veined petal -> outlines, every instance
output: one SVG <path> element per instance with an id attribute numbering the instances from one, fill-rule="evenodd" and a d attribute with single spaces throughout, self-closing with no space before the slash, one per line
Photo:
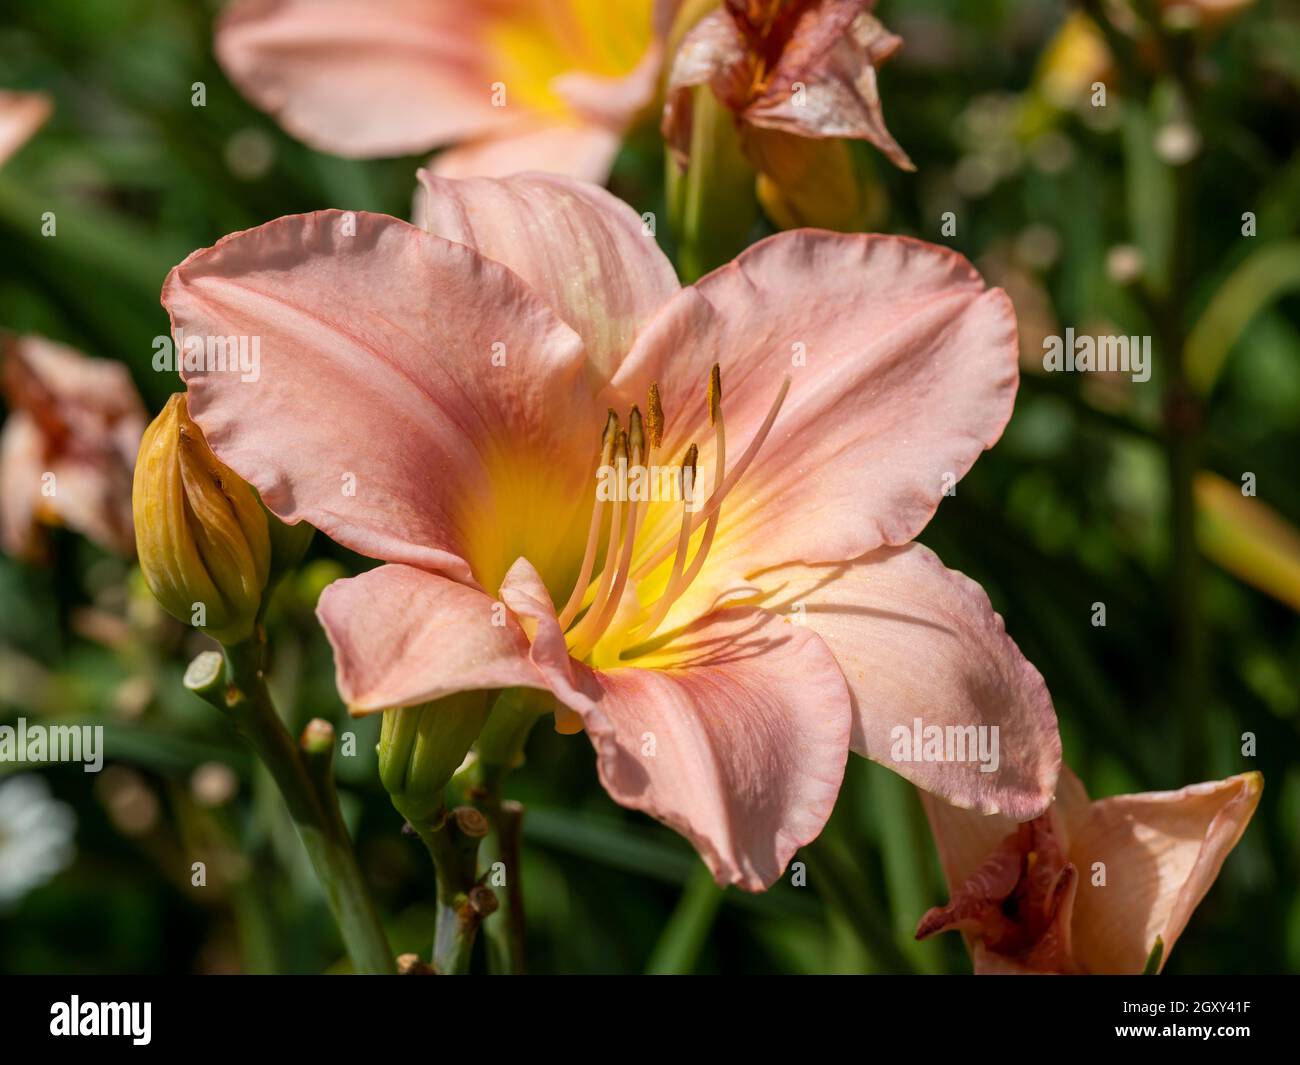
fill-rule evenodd
<path id="1" fill-rule="evenodd" d="M 1062 757 L 1054 709 L 1040 673 L 1021 655 L 979 584 L 945 567 L 929 548 L 914 543 L 898 548 L 883 548 L 850 564 L 779 567 L 752 579 L 765 592 L 758 601 L 766 609 L 788 616 L 820 635 L 837 659 L 847 681 L 853 704 L 852 749 L 891 769 L 932 794 L 958 806 L 1022 821 L 1041 815 L 1052 801 Z"/>
<path id="2" fill-rule="evenodd" d="M 1094 973 L 1140 973 L 1157 937 L 1162 938 L 1166 959 L 1197 906 L 1211 888 L 1227 856 L 1244 833 L 1262 793 L 1262 777 L 1256 772 L 1172 791 L 1111 797 L 1076 809 L 1069 818 L 1070 856 L 1083 875 L 1076 904 L 1073 950 L 1085 970 Z M 1097 861 L 1105 864 L 1106 886 L 1092 886 L 1089 874 Z"/>
<path id="3" fill-rule="evenodd" d="M 581 665 L 591 699 L 568 704 L 583 717 L 596 752 L 601 782 L 617 803 L 652 814 L 693 842 L 719 884 L 761 891 L 780 877 L 796 850 L 817 837 L 831 814 L 842 780 L 848 748 L 849 714 L 845 682 L 830 652 L 816 636 L 761 610 L 742 608 L 712 613 L 653 656 L 647 667 L 592 671 Z"/>
<path id="4" fill-rule="evenodd" d="M 698 583 L 722 586 L 762 568 L 791 562 L 852 561 L 881 546 L 907 543 L 925 526 L 948 488 L 998 439 L 1011 413 L 1018 381 L 1016 319 L 1005 292 L 988 289 L 967 260 L 948 250 L 908 238 L 800 230 L 768 238 L 673 298 L 648 324 L 614 377 L 610 406 L 639 401 L 657 380 L 667 418 L 664 455 L 678 456 L 692 439 L 700 445 L 699 468 L 711 470 L 714 450 L 705 390 L 713 362 L 720 363 L 729 455 L 742 453 L 764 419 L 785 375 L 793 382 L 770 435 L 737 489 L 725 499 L 716 540 Z M 669 537 L 679 511 L 651 507 L 641 548 Z"/>
<path id="5" fill-rule="evenodd" d="M 508 577 L 501 596 L 532 630 L 532 658 L 560 702 L 579 715 L 596 750 L 600 780 L 613 800 L 656 817 L 692 841 L 719 883 L 759 891 L 778 879 L 796 850 L 819 835 L 835 803 L 847 758 L 849 726 L 848 694 L 838 667 L 820 638 L 765 611 L 746 608 L 714 612 L 661 649 L 638 660 L 644 667 L 597 671 L 568 659 L 553 610 L 530 566 L 522 559 Z"/>
<path id="6" fill-rule="evenodd" d="M 404 565 L 384 565 L 357 576 L 333 582 L 322 594 L 316 611 L 334 650 L 338 690 L 350 709 L 357 714 L 422 703 L 462 691 L 526 686 L 544 687 L 528 660 L 528 642 L 521 629 L 501 606 L 482 592 L 446 578 Z"/>
<path id="7" fill-rule="evenodd" d="M 901 169 L 914 170 L 914 165 L 886 128 L 876 78 L 876 68 L 896 52 L 903 42 L 869 13 L 857 14 L 845 29 L 839 25 L 845 10 L 863 5 L 851 1 L 820 4 L 816 10 L 828 12 L 826 29 L 819 29 L 807 15 L 784 52 L 763 93 L 746 108 L 742 117 L 753 125 L 782 130 L 807 137 L 862 139 L 872 144 Z M 800 30 L 806 20 L 808 41 L 804 48 Z M 804 86 L 798 95 L 794 90 L 795 84 Z M 834 33 L 834 40 L 827 41 L 827 33 Z"/>
<path id="8" fill-rule="evenodd" d="M 501 179 L 448 180 L 422 170 L 419 176 L 424 189 L 425 228 L 439 236 L 462 243 L 511 268 L 582 337 L 594 387 L 603 387 L 631 346 L 642 325 L 680 288 L 673 268 L 635 211 L 602 189 L 552 174 L 532 173 Z"/>
<path id="9" fill-rule="evenodd" d="M 602 422 L 591 401 L 580 340 L 515 273 L 473 251 L 386 216 L 335 211 L 287 217 L 224 239 L 174 268 L 162 292 L 181 353 L 219 341 L 257 341 L 259 357 L 251 374 L 200 365 L 186 369 L 190 413 L 221 460 L 258 488 L 267 506 L 288 523 L 306 520 L 342 544 L 373 557 L 416 565 L 494 589 L 514 559 L 527 554 L 551 580 L 570 579 L 582 546 L 577 526 L 587 520 L 596 435 Z"/>
<path id="10" fill-rule="evenodd" d="M 256 105 L 275 116 L 290 133 L 317 149 L 352 158 L 409 154 L 500 127 L 518 115 L 492 106 L 493 71 L 485 64 L 484 40 L 495 4 L 447 2 L 443 0 L 237 0 L 225 9 L 216 26 L 215 51 L 228 76 Z"/>

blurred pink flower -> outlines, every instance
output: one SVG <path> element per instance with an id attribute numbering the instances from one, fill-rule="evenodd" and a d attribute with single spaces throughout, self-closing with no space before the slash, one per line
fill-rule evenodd
<path id="1" fill-rule="evenodd" d="M 1264 785 L 1259 773 L 1248 773 L 1171 792 L 1146 793 L 1089 801 L 1082 785 L 1068 769 L 1063 767 L 1055 803 L 1045 815 L 1021 826 L 1001 817 L 982 817 L 923 798 L 952 896 L 950 903 L 927 911 L 916 930 L 918 940 L 948 929 L 962 931 L 971 949 L 977 973 L 1141 973 L 1158 937 L 1162 944 L 1161 967 L 1253 815 Z"/>
<path id="2" fill-rule="evenodd" d="M 763 155 L 760 131 L 773 131 L 813 139 L 853 139 L 869 141 L 901 169 L 913 170 L 914 165 L 886 128 L 874 71 L 903 44 L 870 13 L 876 0 L 724 0 L 721 8 L 706 15 L 687 33 L 672 60 L 662 126 L 665 138 L 683 163 L 689 151 L 691 124 L 691 90 L 706 85 L 733 114 L 759 156 Z"/>
<path id="3" fill-rule="evenodd" d="M 175 326 L 192 335 L 261 335 L 261 378 L 249 384 L 228 373 L 187 373 L 190 411 L 214 450 L 287 522 L 307 521 L 347 547 L 391 563 L 328 587 L 318 611 L 335 651 L 339 691 L 356 714 L 424 703 L 460 691 L 521 686 L 554 694 L 558 728 L 584 727 L 595 748 L 601 781 L 614 800 L 657 817 L 692 840 L 719 881 L 757 890 L 777 879 L 795 850 L 817 836 L 834 806 L 849 749 L 881 762 L 946 800 L 1023 820 L 1043 813 L 1055 788 L 1061 747 L 1043 679 L 1012 643 L 982 590 L 912 540 L 933 515 L 946 489 L 1002 434 L 1018 387 L 1016 327 L 1009 301 L 952 251 L 906 238 L 796 231 L 770 238 L 686 289 L 632 209 L 598 188 L 548 174 L 455 181 L 424 174 L 428 231 L 382 215 L 324 212 L 283 218 L 196 252 L 170 274 L 162 294 Z M 702 505 L 694 512 L 681 500 L 595 502 L 599 463 L 621 455 L 644 467 L 674 465 L 696 444 Z M 1000 764 L 892 758 L 893 733 L 920 718 L 938 725 L 1000 728 Z"/>
<path id="4" fill-rule="evenodd" d="M 348 157 L 395 156 L 453 145 L 435 159 L 435 169 L 450 176 L 499 175 L 531 169 L 563 172 L 603 183 L 629 124 L 654 98 L 662 56 L 662 40 L 678 0 L 236 0 L 224 12 L 216 27 L 216 55 L 231 79 L 253 103 L 275 116 L 288 132 L 321 151 Z"/>
<path id="5" fill-rule="evenodd" d="M 46 551 L 41 525 L 65 525 L 110 550 L 129 556 L 135 550 L 130 490 L 134 461 L 146 421 L 146 413 L 126 367 L 111 360 L 89 358 L 65 346 L 37 336 L 23 336 L 3 341 L 3 389 L 9 412 L 0 435 L 0 542 L 8 554 L 39 560 Z"/>
<path id="6" fill-rule="evenodd" d="M 46 95 L 39 93 L 0 90 L 0 165 L 4 164 L 36 131 L 48 118 L 52 110 L 52 103 Z"/>

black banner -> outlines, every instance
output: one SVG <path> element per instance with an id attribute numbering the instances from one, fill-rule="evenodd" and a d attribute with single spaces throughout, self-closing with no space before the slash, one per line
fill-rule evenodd
<path id="1" fill-rule="evenodd" d="M 1240 1045 L 1273 1046 L 1294 1027 L 1291 1002 L 1298 986 L 1286 978 L 756 978 L 722 989 L 691 987 L 670 979 L 641 978 L 634 981 L 581 978 L 480 981 L 342 977 L 39 977 L 5 980 L 0 995 L 0 1028 L 7 1049 L 93 1055 L 111 1046 L 137 1053 L 202 1049 L 205 1055 L 292 1046 L 294 1052 L 375 1052 L 379 1046 L 426 1047 L 431 1055 L 457 1048 L 482 1050 L 558 1038 L 571 1027 L 574 1046 L 588 1045 L 593 1035 L 634 1035 L 637 1047 L 683 1050 L 682 1033 L 690 1032 L 693 1047 L 711 1038 L 728 1047 L 756 1040 L 793 1049 L 822 1037 L 869 1051 L 886 1046 L 987 1053 L 991 1034 L 1018 1047 L 1067 1046 L 1072 1049 L 1123 1044 L 1180 1052 L 1197 1043 L 1228 1053 Z M 616 1044 L 607 1044 L 599 1053 L 615 1053 Z"/>

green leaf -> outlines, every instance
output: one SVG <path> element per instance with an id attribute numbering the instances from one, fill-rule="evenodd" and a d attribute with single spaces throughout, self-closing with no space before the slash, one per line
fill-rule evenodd
<path id="1" fill-rule="evenodd" d="M 1158 975 L 1164 951 L 1164 946 L 1162 938 L 1158 936 L 1146 961 L 1143 970 L 1142 975 Z"/>
<path id="2" fill-rule="evenodd" d="M 1193 388 L 1202 395 L 1210 394 L 1231 350 L 1255 315 L 1287 293 L 1300 291 L 1300 241 L 1292 240 L 1265 245 L 1244 260 L 1220 286 L 1188 336 L 1185 357 L 1188 378 Z"/>
<path id="3" fill-rule="evenodd" d="M 1162 294 L 1168 291 L 1175 221 L 1174 212 L 1176 201 L 1173 170 L 1157 157 L 1154 146 L 1155 125 L 1148 111 L 1135 101 L 1125 108 L 1123 128 L 1127 210 L 1133 241 L 1142 252 L 1147 282 L 1154 293 Z"/>
<path id="4" fill-rule="evenodd" d="M 673 913 L 665 926 L 646 966 L 647 975 L 687 975 L 693 971 L 714 922 L 724 893 L 716 884 L 712 875 L 703 864 L 697 864 Z"/>

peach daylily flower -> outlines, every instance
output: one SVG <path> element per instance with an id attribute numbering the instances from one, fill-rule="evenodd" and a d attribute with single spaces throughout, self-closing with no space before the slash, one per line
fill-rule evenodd
<path id="1" fill-rule="evenodd" d="M 66 346 L 32 335 L 5 340 L 2 353 L 4 395 L 10 411 L 0 434 L 0 543 L 8 554 L 36 560 L 46 553 L 41 525 L 65 525 L 110 550 L 129 556 L 135 550 L 130 491 L 134 460 L 147 419 L 145 409 L 125 366 L 110 360 L 89 358 Z"/>
<path id="2" fill-rule="evenodd" d="M 918 940 L 942 931 L 961 930 L 971 948 L 977 973 L 1141 974 L 1158 938 L 1162 944 L 1161 967 L 1253 815 L 1263 789 L 1260 773 L 1248 773 L 1171 792 L 1143 793 L 1090 801 L 1077 777 L 1063 767 L 1056 801 L 1046 815 L 1018 826 L 1004 817 L 982 817 L 923 799 L 953 899 L 945 906 L 932 909 L 919 921 Z"/>
<path id="3" fill-rule="evenodd" d="M 224 12 L 216 28 L 215 53 L 230 78 L 253 103 L 276 117 L 286 130 L 314 148 L 341 156 L 362 158 L 411 154 L 453 144 L 436 158 L 435 168 L 449 176 L 502 175 L 521 170 L 557 171 L 603 183 L 629 125 L 654 97 L 662 56 L 662 41 L 678 0 L 235 0 Z"/>
<path id="4" fill-rule="evenodd" d="M 4 164 L 48 119 L 52 111 L 52 104 L 49 97 L 41 93 L 0 90 L 0 165 Z"/>
<path id="5" fill-rule="evenodd" d="M 871 143 L 896 165 L 909 171 L 916 168 L 886 128 L 874 70 L 894 54 L 903 42 L 870 13 L 876 0 L 725 0 L 721 8 L 705 16 L 686 34 L 672 61 L 662 125 L 665 138 L 681 162 L 687 158 L 690 140 L 692 89 L 706 85 L 735 116 L 758 163 L 765 151 L 781 150 L 765 143 L 771 133 L 810 139 L 859 139 Z"/>
<path id="6" fill-rule="evenodd" d="M 794 231 L 768 239 L 686 289 L 631 208 L 596 187 L 551 174 L 457 181 L 424 174 L 427 231 L 386 216 L 328 211 L 283 218 L 196 252 L 169 275 L 162 296 L 175 325 L 190 335 L 261 335 L 261 379 L 250 384 L 231 374 L 186 372 L 190 410 L 213 449 L 285 522 L 307 521 L 349 548 L 390 563 L 327 588 L 317 611 L 335 650 L 338 687 L 354 714 L 425 703 L 462 691 L 524 687 L 554 694 L 558 728 L 585 727 L 604 787 L 619 804 L 650 813 L 691 839 L 718 880 L 757 891 L 777 879 L 795 850 L 818 835 L 835 804 L 849 749 L 882 762 L 946 800 L 1024 820 L 1042 813 L 1054 791 L 1061 746 L 1043 679 L 1017 650 L 982 590 L 912 540 L 936 510 L 946 485 L 998 439 L 1011 413 L 1018 378 L 1015 319 L 1009 303 L 954 252 L 907 238 Z M 998 725 L 1002 758 L 995 773 L 970 763 L 890 762 L 891 730 L 919 718 L 939 726 Z M 695 513 L 679 500 L 598 502 L 598 465 L 625 454 L 631 466 L 671 466 L 692 451 L 700 477 Z"/>

